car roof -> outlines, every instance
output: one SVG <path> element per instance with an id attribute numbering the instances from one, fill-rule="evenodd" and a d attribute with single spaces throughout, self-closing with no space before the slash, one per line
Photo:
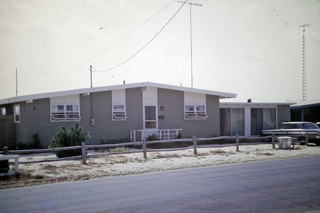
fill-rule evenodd
<path id="1" fill-rule="evenodd" d="M 306 122 L 302 121 L 304 122 L 284 122 L 281 124 L 301 124 L 310 123 L 314 123 L 312 122 Z"/>

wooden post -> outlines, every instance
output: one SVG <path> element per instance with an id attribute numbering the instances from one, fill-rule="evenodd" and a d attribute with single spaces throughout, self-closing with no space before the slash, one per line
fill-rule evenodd
<path id="1" fill-rule="evenodd" d="M 193 143 L 194 151 L 194 155 L 197 155 L 197 141 L 196 136 L 193 136 Z"/>
<path id="2" fill-rule="evenodd" d="M 306 138 L 305 136 L 306 143 L 305 143 L 307 147 L 308 145 L 309 139 L 309 135 L 307 131 L 306 134 Z"/>
<path id="3" fill-rule="evenodd" d="M 272 148 L 275 149 L 275 137 L 273 133 L 272 136 Z"/>
<path id="4" fill-rule="evenodd" d="M 147 155 L 146 144 L 146 140 L 144 137 L 142 142 L 143 150 L 143 155 L 145 159 L 147 159 Z"/>
<path id="5" fill-rule="evenodd" d="M 239 152 L 239 134 L 236 134 L 236 151 Z"/>
<path id="6" fill-rule="evenodd" d="M 6 146 L 4 147 L 3 148 L 3 155 L 8 155 L 8 147 Z"/>
<path id="7" fill-rule="evenodd" d="M 82 149 L 81 147 L 82 153 L 82 164 L 86 164 L 86 147 L 85 142 L 81 142 Z"/>
<path id="8" fill-rule="evenodd" d="M 15 173 L 16 177 L 19 177 L 20 174 L 19 169 L 18 158 L 15 158 Z"/>

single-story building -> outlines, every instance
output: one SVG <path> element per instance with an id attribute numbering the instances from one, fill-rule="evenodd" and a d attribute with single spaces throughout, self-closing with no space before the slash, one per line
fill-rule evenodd
<path id="1" fill-rule="evenodd" d="M 97 144 L 102 141 L 123 138 L 137 141 L 152 134 L 158 134 L 162 139 L 175 137 L 182 132 L 182 137 L 211 137 L 220 135 L 220 121 L 219 100 L 226 98 L 235 98 L 236 94 L 176 86 L 147 82 L 143 83 L 125 84 L 113 86 L 81 89 L 33 95 L 21 96 L 0 100 L 1 113 L 0 118 L 0 124 L 1 146 L 13 146 L 20 143 L 27 144 L 33 144 L 33 135 L 38 134 L 42 147 L 47 147 L 50 143 L 51 138 L 64 126 L 69 128 L 77 123 L 92 136 L 86 141 L 91 144 Z"/>
<path id="2" fill-rule="evenodd" d="M 98 144 L 102 141 L 123 139 L 125 140 L 138 141 L 155 133 L 161 139 L 175 138 L 181 133 L 183 138 L 195 136 L 200 137 L 211 137 L 223 135 L 233 135 L 238 134 L 248 136 L 261 134 L 262 130 L 278 127 L 281 122 L 290 120 L 290 103 L 221 103 L 219 99 L 235 98 L 237 94 L 162 84 L 147 82 L 142 83 L 126 84 L 113 86 L 99 87 L 14 97 L 0 100 L 0 149 L 4 146 L 14 147 L 19 144 L 31 145 L 34 141 L 33 136 L 37 134 L 42 147 L 47 147 L 55 134 L 64 126 L 69 128 L 77 123 L 92 136 L 86 142 L 92 144 Z"/>
<path id="3" fill-rule="evenodd" d="M 238 134 L 241 136 L 256 136 L 262 134 L 262 130 L 269 129 L 274 129 L 279 127 L 281 123 L 286 121 L 290 121 L 290 105 L 295 104 L 288 102 L 269 103 L 265 103 L 259 102 L 253 103 L 251 101 L 243 103 L 237 102 L 220 102 L 220 135 L 234 135 Z"/>
<path id="4" fill-rule="evenodd" d="M 305 100 L 303 101 L 298 101 L 297 104 L 291 106 L 291 115 L 292 121 L 307 121 L 317 123 L 315 122 L 320 122 L 320 100 Z"/>

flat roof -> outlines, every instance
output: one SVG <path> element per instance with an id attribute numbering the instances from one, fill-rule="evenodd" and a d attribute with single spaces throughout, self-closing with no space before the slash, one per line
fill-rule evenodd
<path id="1" fill-rule="evenodd" d="M 153 87 L 172 90 L 180 91 L 197 93 L 210 95 L 217 96 L 221 99 L 226 98 L 235 98 L 237 95 L 233 93 L 229 93 L 209 90 L 200 89 L 178 86 L 171 85 L 149 82 L 143 82 L 141 83 L 137 83 L 125 84 L 109 86 L 89 88 L 84 88 L 80 89 L 70 90 L 54 92 L 45 93 L 29 95 L 13 97 L 5 99 L 0 100 L 0 105 L 14 103 L 31 100 L 35 100 L 39 99 L 55 97 L 73 95 L 90 93 L 115 90 L 122 89 L 139 88 L 148 87 Z"/>
<path id="2" fill-rule="evenodd" d="M 311 107 L 320 106 L 320 100 L 305 100 L 303 101 L 297 101 L 297 104 L 292 106 L 291 105 L 291 109 L 300 109 L 307 108 Z"/>
<path id="3" fill-rule="evenodd" d="M 282 105 L 293 105 L 297 103 L 292 102 L 250 102 L 252 103 L 244 102 L 220 102 L 220 106 L 270 106 L 279 105 L 277 106 Z"/>

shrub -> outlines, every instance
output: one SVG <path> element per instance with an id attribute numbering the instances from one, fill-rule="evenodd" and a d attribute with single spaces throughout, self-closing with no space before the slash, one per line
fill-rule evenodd
<path id="1" fill-rule="evenodd" d="M 65 127 L 62 127 L 62 130 L 60 131 L 51 139 L 49 148 L 56 148 L 61 147 L 76 146 L 81 145 L 81 142 L 84 142 L 90 137 L 88 132 L 82 132 L 82 126 L 81 128 L 79 124 L 76 124 L 73 128 L 72 126 L 69 132 Z M 81 154 L 81 149 L 77 149 L 73 150 L 68 150 L 56 151 L 56 156 L 59 158 L 82 155 Z"/>

